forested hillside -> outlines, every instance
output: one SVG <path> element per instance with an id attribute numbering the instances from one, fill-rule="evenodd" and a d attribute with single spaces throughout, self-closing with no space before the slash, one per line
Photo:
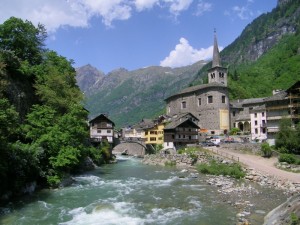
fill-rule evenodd
<path id="1" fill-rule="evenodd" d="M 224 66 L 228 67 L 230 95 L 231 99 L 258 97 L 262 97 L 271 95 L 273 89 L 285 89 L 300 79 L 300 36 L 299 32 L 300 20 L 300 0 L 294 0 L 292 1 L 287 1 L 278 5 L 272 12 L 262 15 L 249 24 L 235 41 L 224 49 L 221 53 L 222 62 Z M 208 64 L 199 71 L 197 78 L 193 83 L 193 85 L 203 81 L 207 75 L 206 71 L 212 64 Z"/>
<path id="2" fill-rule="evenodd" d="M 12 17 L 0 25 L 0 160 L 0 202 L 14 195 L 24 192 L 27 186 L 34 184 L 41 185 L 57 185 L 64 177 L 78 169 L 81 162 L 88 156 L 96 160 L 101 159 L 101 152 L 87 146 L 88 130 L 86 121 L 88 112 L 80 105 L 83 98 L 81 92 L 76 84 L 75 71 L 70 61 L 53 51 L 45 49 L 44 42 L 47 36 L 45 29 L 42 25 L 36 27 L 30 22 Z"/>

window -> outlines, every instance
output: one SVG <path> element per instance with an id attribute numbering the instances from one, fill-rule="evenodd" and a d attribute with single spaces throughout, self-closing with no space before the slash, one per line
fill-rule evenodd
<path id="1" fill-rule="evenodd" d="M 224 96 L 222 96 L 222 103 L 225 103 L 226 97 Z"/>
<path id="2" fill-rule="evenodd" d="M 267 133 L 266 132 L 266 128 L 263 128 L 262 131 L 263 134 Z"/>
<path id="3" fill-rule="evenodd" d="M 262 117 L 264 117 L 264 112 L 262 112 Z"/>
<path id="4" fill-rule="evenodd" d="M 107 130 L 107 133 L 111 133 L 111 130 Z"/>
<path id="5" fill-rule="evenodd" d="M 156 137 L 150 137 L 150 141 L 156 141 Z"/>
<path id="6" fill-rule="evenodd" d="M 255 121 L 255 125 L 257 125 L 258 124 L 256 119 Z"/>
<path id="7" fill-rule="evenodd" d="M 233 117 L 235 117 L 236 113 L 237 112 L 233 111 Z"/>
<path id="8" fill-rule="evenodd" d="M 208 103 L 213 103 L 213 96 L 208 96 Z"/>
<path id="9" fill-rule="evenodd" d="M 256 114 L 255 112 L 254 117 L 257 118 L 257 113 Z"/>
<path id="10" fill-rule="evenodd" d="M 258 134 L 258 130 L 259 129 L 255 128 L 255 134 Z"/>
<path id="11" fill-rule="evenodd" d="M 101 130 L 99 129 L 97 129 L 97 133 L 101 133 Z"/>
<path id="12" fill-rule="evenodd" d="M 265 125 L 266 124 L 265 120 L 262 120 L 262 124 Z"/>
<path id="13" fill-rule="evenodd" d="M 186 101 L 182 102 L 181 107 L 182 109 L 186 108 L 186 102 L 184 102 Z"/>
<path id="14" fill-rule="evenodd" d="M 201 104 L 201 98 L 198 98 L 198 106 L 202 105 Z"/>

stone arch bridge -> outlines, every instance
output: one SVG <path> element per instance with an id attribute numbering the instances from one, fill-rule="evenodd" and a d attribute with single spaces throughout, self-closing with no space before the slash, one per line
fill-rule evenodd
<path id="1" fill-rule="evenodd" d="M 144 144 L 146 143 L 140 140 L 130 139 L 125 139 L 120 141 L 120 144 L 117 145 L 113 148 L 112 153 L 115 154 L 123 154 L 141 157 L 143 157 L 145 154 L 155 152 L 155 148 L 150 144 Z"/>

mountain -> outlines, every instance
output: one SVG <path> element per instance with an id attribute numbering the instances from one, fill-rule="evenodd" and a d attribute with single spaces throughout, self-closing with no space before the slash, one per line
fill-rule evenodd
<path id="1" fill-rule="evenodd" d="M 131 71 L 121 68 L 112 71 L 103 77 L 97 78 L 97 76 L 93 77 L 80 75 L 88 79 L 97 80 L 90 87 L 85 94 L 86 95 L 85 106 L 90 112 L 91 118 L 101 113 L 107 113 L 111 119 L 115 122 L 118 127 L 134 124 L 144 118 L 151 118 L 157 114 L 164 113 L 165 106 L 164 99 L 185 87 L 194 80 L 197 73 L 207 62 L 201 61 L 190 66 L 172 69 L 168 67 L 153 66 Z M 88 83 L 85 79 L 79 80 L 79 82 Z M 82 71 L 82 68 L 78 68 L 77 71 Z M 79 87 L 83 85 L 79 83 Z"/>
<path id="2" fill-rule="evenodd" d="M 228 67 L 229 79 L 228 83 L 230 90 L 230 95 L 231 99 L 258 97 L 262 97 L 271 95 L 273 89 L 285 89 L 300 79 L 299 69 L 300 65 L 300 37 L 299 33 L 300 19 L 300 0 L 279 0 L 277 7 L 273 9 L 270 13 L 263 14 L 257 18 L 244 29 L 239 37 L 234 42 L 229 45 L 221 52 L 221 56 L 223 65 Z M 211 67 L 211 62 L 200 70 L 192 84 L 195 85 L 202 82 L 203 78 L 207 76 L 206 70 Z"/>
<path id="3" fill-rule="evenodd" d="M 88 65 L 83 66 L 76 69 L 76 77 L 77 83 L 80 89 L 83 93 L 88 93 L 90 88 L 91 86 L 92 88 L 93 84 L 99 80 L 100 80 L 106 75 L 101 71 L 100 71 L 88 64 Z"/>
<path id="4" fill-rule="evenodd" d="M 242 32 L 238 38 L 221 52 L 222 65 L 228 67 L 230 96 L 231 99 L 258 97 L 263 97 L 271 95 L 273 89 L 285 89 L 300 79 L 300 36 L 299 32 L 300 20 L 300 0 L 279 0 L 277 7 L 273 9 L 270 13 L 263 14 L 251 22 Z M 207 80 L 207 69 L 211 68 L 211 63 L 199 62 L 190 66 L 175 69 L 160 67 L 150 67 L 131 71 L 121 68 L 113 71 L 102 78 L 96 78 L 86 93 L 86 107 L 91 113 L 92 117 L 100 113 L 108 113 L 111 118 L 115 121 L 118 127 L 133 124 L 139 121 L 143 118 L 152 118 L 165 110 L 163 99 L 177 92 L 186 87 L 202 83 Z"/>

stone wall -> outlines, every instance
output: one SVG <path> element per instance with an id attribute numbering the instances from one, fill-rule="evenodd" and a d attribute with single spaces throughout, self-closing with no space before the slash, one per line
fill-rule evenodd
<path id="1" fill-rule="evenodd" d="M 252 143 L 248 142 L 250 143 L 225 143 L 221 145 L 222 148 L 227 149 L 231 149 L 241 151 L 249 151 L 255 154 L 260 152 L 261 146 L 261 144 L 259 143 Z"/>

